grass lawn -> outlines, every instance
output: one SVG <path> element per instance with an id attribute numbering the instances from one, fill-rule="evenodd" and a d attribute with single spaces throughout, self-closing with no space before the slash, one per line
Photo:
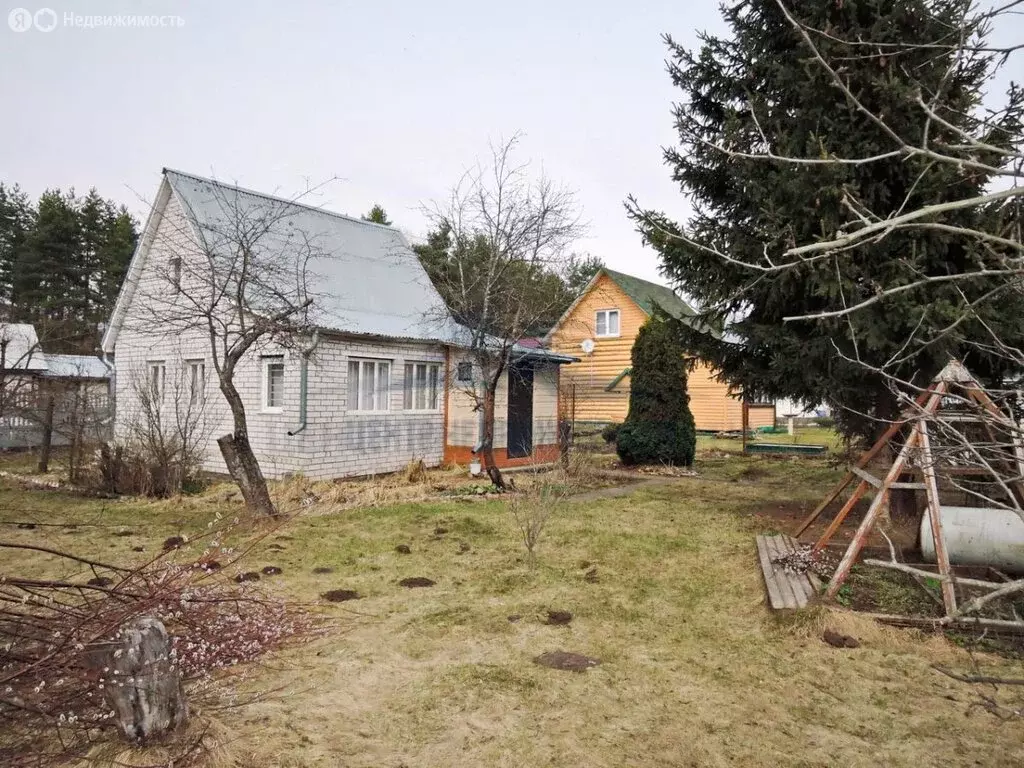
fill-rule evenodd
<path id="1" fill-rule="evenodd" d="M 333 503 L 322 494 L 293 521 L 264 539 L 245 562 L 245 570 L 279 565 L 284 575 L 261 581 L 260 586 L 306 602 L 335 587 L 358 590 L 365 599 L 322 608 L 338 622 L 327 636 L 273 657 L 245 686 L 245 693 L 269 692 L 265 700 L 205 714 L 221 746 L 217 761 L 238 766 L 737 766 L 1021 766 L 1021 725 L 967 710 L 975 691 L 930 669 L 931 662 L 966 667 L 967 654 L 942 638 L 879 626 L 863 617 L 820 609 L 784 619 L 767 610 L 752 535 L 766 525 L 748 512 L 772 502 L 815 502 L 838 474 L 824 459 L 714 456 L 698 462 L 699 475 L 642 487 L 627 496 L 570 504 L 548 523 L 535 567 L 528 564 L 505 505 L 501 500 L 439 500 L 352 507 Z M 31 530 L 4 525 L 4 539 L 60 547 L 118 562 L 151 556 L 166 536 L 203 530 L 217 513 L 228 517 L 242 508 L 224 485 L 184 499 L 158 502 L 85 500 L 49 491 L 26 491 L 0 479 L 0 520 L 60 524 Z M 582 674 L 550 670 L 531 663 L 539 653 L 562 649 L 598 657 L 602 664 Z M 37 554 L 5 556 L 3 571 L 48 573 L 53 564 Z M 861 648 L 836 650 L 819 639 L 826 625 L 860 638 Z M 1022 664 L 982 655 L 982 664 L 997 674 L 1024 677 Z M 575 618 L 567 628 L 543 624 L 547 609 L 571 610 Z M 398 580 L 422 575 L 438 582 L 433 588 L 404 589 Z M 583 579 L 590 567 L 598 569 L 596 583 Z M 330 567 L 334 573 L 314 575 L 314 567 Z M 295 481 L 277 492 L 295 495 Z M 196 557 L 186 546 L 176 557 Z M 411 555 L 394 551 L 407 543 Z"/>

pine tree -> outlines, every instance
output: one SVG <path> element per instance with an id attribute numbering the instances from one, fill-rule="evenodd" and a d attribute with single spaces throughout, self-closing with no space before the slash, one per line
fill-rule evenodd
<path id="1" fill-rule="evenodd" d="M 0 306 L 4 307 L 0 315 L 4 320 L 10 317 L 10 306 L 12 298 L 12 284 L 19 252 L 24 246 L 26 236 L 33 226 L 34 220 L 34 210 L 27 196 L 17 185 L 9 186 L 0 183 Z"/>
<path id="2" fill-rule="evenodd" d="M 623 464 L 665 464 L 689 466 L 694 460 L 696 437 L 694 418 L 689 408 L 685 352 L 678 332 L 678 325 L 656 313 L 640 328 L 633 345 L 628 417 L 616 432 L 616 449 Z"/>
<path id="3" fill-rule="evenodd" d="M 773 0 L 744 0 L 722 9 L 730 31 L 725 38 L 702 34 L 700 50 L 688 50 L 669 38 L 669 73 L 682 98 L 673 111 L 681 146 L 665 151 L 665 162 L 695 211 L 684 227 L 660 212 L 631 209 L 646 242 L 659 251 L 665 274 L 703 309 L 706 322 L 716 328 L 731 320 L 730 334 L 720 338 L 689 331 L 685 344 L 717 367 L 728 382 L 752 395 L 831 403 L 846 434 L 869 434 L 899 409 L 887 382 L 851 359 L 877 366 L 899 353 L 907 358 L 893 373 L 925 383 L 987 323 L 1010 345 L 1024 342 L 1021 299 L 1006 297 L 1015 307 L 987 304 L 947 334 L 938 333 L 962 315 L 961 287 L 970 299 L 992 290 L 993 282 L 980 280 L 900 293 L 850 317 L 785 324 L 782 318 L 839 308 L 874 295 L 880 286 L 898 285 L 919 276 L 973 271 L 979 254 L 973 243 L 931 230 L 897 232 L 840 255 L 767 276 L 726 260 L 706 249 L 714 249 L 746 263 L 782 262 L 785 249 L 832 236 L 857 217 L 848 202 L 853 198 L 884 219 L 907 201 L 908 208 L 977 196 L 991 180 L 983 174 L 919 158 L 899 158 L 855 165 L 802 165 L 726 156 L 715 144 L 737 152 L 811 158 L 866 158 L 895 148 L 882 129 L 850 105 Z M 992 73 L 992 59 L 968 56 L 961 65 L 951 67 L 952 53 L 929 46 L 958 29 L 969 0 L 786 0 L 793 15 L 817 31 L 815 43 L 869 110 L 911 143 L 919 143 L 927 117 L 916 102 L 919 93 L 944 93 L 939 111 L 950 123 L 969 131 L 976 127 L 970 118 Z M 1005 360 L 973 350 L 968 363 L 975 373 L 991 381 L 1005 373 Z M 972 209 L 948 215 L 947 224 L 985 228 L 996 212 Z M 898 56 L 868 55 L 843 40 L 902 44 Z M 955 133 L 932 121 L 931 140 L 956 145 Z M 1010 123 L 1005 134 L 988 137 L 1001 145 L 1020 136 L 1020 125 Z M 901 349 L 915 331 L 936 342 Z M 672 235 L 683 232 L 696 246 Z"/>
<path id="4" fill-rule="evenodd" d="M 35 324 L 42 345 L 49 350 L 59 350 L 76 341 L 80 329 L 76 327 L 75 320 L 83 305 L 81 268 L 79 261 L 81 254 L 81 221 L 73 192 L 63 193 L 58 190 L 48 190 L 39 198 L 35 226 L 26 236 L 24 246 L 18 254 L 12 292 L 17 319 Z"/>
<path id="5" fill-rule="evenodd" d="M 362 217 L 363 220 L 384 225 L 390 225 L 393 223 L 389 220 L 385 210 L 380 204 L 375 203 L 369 212 Z"/>
<path id="6" fill-rule="evenodd" d="M 92 353 L 97 340 L 97 325 L 108 319 L 138 239 L 135 220 L 123 206 L 119 208 L 93 190 L 84 198 L 76 198 L 73 191 L 47 190 L 34 208 L 17 187 L 7 188 L 0 185 L 0 296 L 6 305 L 6 316 L 13 321 L 33 323 L 47 351 Z"/>

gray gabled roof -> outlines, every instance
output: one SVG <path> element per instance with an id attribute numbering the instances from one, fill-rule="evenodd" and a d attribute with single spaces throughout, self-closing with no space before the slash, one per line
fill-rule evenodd
<path id="1" fill-rule="evenodd" d="M 316 254 L 309 265 L 311 291 L 316 294 L 317 324 L 326 329 L 350 334 L 414 340 L 444 340 L 452 335 L 451 320 L 443 302 L 400 230 L 166 168 L 163 174 L 202 239 L 209 245 L 230 239 L 233 217 L 243 216 L 246 222 L 270 222 L 269 231 L 259 239 L 270 248 L 307 246 Z"/>
<path id="2" fill-rule="evenodd" d="M 44 354 L 47 368 L 41 375 L 46 378 L 83 379 L 105 380 L 111 378 L 111 369 L 104 361 L 95 356 L 86 355 L 52 354 Z"/>

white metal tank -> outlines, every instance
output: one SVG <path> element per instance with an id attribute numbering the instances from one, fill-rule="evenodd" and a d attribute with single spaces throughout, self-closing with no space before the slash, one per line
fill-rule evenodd
<path id="1" fill-rule="evenodd" d="M 1018 573 L 1024 573 L 1024 522 L 1018 514 L 1010 510 L 991 508 L 941 506 L 940 517 L 949 558 L 952 564 L 989 566 Z M 920 533 L 921 551 L 928 562 L 936 562 L 934 542 L 927 512 L 922 518 Z"/>

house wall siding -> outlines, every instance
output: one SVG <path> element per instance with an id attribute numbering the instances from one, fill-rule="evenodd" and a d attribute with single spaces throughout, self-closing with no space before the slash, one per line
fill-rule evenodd
<path id="1" fill-rule="evenodd" d="M 309 447 L 309 456 L 304 473 L 314 477 L 339 477 L 397 471 L 413 460 L 420 459 L 428 466 L 437 466 L 443 462 L 444 434 L 444 348 L 436 345 L 401 343 L 367 342 L 343 339 L 325 339 L 311 356 L 308 374 L 307 428 L 302 434 Z M 390 410 L 385 412 L 351 413 L 348 401 L 348 364 L 351 358 L 386 360 L 390 362 Z M 439 365 L 438 409 L 429 411 L 403 410 L 404 366 L 406 362 L 423 362 Z"/>
<path id="2" fill-rule="evenodd" d="M 555 351 L 582 358 L 580 362 L 565 366 L 562 374 L 567 385 L 571 384 L 575 390 L 575 419 L 579 421 L 597 421 L 620 422 L 627 417 L 629 405 L 630 377 L 623 378 L 611 392 L 606 389 L 623 371 L 632 366 L 631 355 L 636 335 L 649 316 L 610 278 L 604 274 L 551 335 L 551 346 Z M 698 430 L 742 430 L 742 403 L 738 396 L 730 393 L 728 385 L 715 380 L 713 368 L 701 361 L 689 375 L 687 384 L 691 409 Z M 620 336 L 615 338 L 596 337 L 596 312 L 602 309 L 620 309 Z M 773 425 L 775 412 L 770 408 L 752 408 L 749 414 L 751 427 Z M 586 338 L 595 342 L 594 352 L 587 356 L 579 346 Z"/>
<path id="3" fill-rule="evenodd" d="M 623 421 L 628 411 L 629 388 L 627 378 L 611 393 L 604 389 L 631 364 L 632 347 L 637 333 L 648 318 L 647 314 L 606 275 L 602 275 L 573 311 L 552 334 L 551 346 L 554 351 L 581 358 L 580 362 L 564 366 L 562 373 L 565 383 L 575 386 L 575 419 L 582 421 Z M 601 338 L 596 335 L 596 312 L 602 309 L 620 309 L 620 336 L 613 338 Z M 594 352 L 589 355 L 583 353 L 580 345 L 586 338 L 595 342 Z"/>
<path id="4" fill-rule="evenodd" d="M 557 445 L 559 410 L 559 366 L 552 364 L 537 364 L 534 371 L 533 414 L 533 443 L 535 447 Z M 478 412 L 474 410 L 475 400 L 467 388 L 468 384 L 454 381 L 458 363 L 468 358 L 453 353 L 451 363 L 447 439 L 448 447 L 472 448 L 478 441 Z M 494 448 L 504 453 L 507 443 L 508 375 L 506 371 L 499 383 L 495 395 L 495 427 Z M 464 457 L 470 454 L 449 451 L 449 460 L 462 461 Z M 474 368 L 474 380 L 479 378 L 479 370 Z"/>
<path id="5" fill-rule="evenodd" d="M 323 339 L 308 361 L 307 427 L 296 435 L 287 434 L 299 428 L 301 352 L 266 343 L 254 349 L 240 361 L 233 379 L 246 409 L 250 441 L 266 477 L 278 478 L 294 472 L 321 479 L 395 471 L 417 458 L 432 466 L 442 463 L 444 450 L 443 391 L 444 348 L 430 344 L 373 342 L 333 337 Z M 127 441 L 142 410 L 135 383 L 146 378 L 150 361 L 163 361 L 166 366 L 165 418 L 173 418 L 174 383 L 184 376 L 186 361 L 203 359 L 206 370 L 205 402 L 201 428 L 205 438 L 204 469 L 219 472 L 227 471 L 215 439 L 233 429 L 228 405 L 218 387 L 208 336 L 199 329 L 161 329 L 158 317 L 174 310 L 167 266 L 173 258 L 196 260 L 202 258 L 188 235 L 187 221 L 177 201 L 172 195 L 161 218 L 120 331 L 115 352 L 115 435 L 121 441 Z M 347 411 L 348 363 L 350 357 L 370 357 L 391 360 L 390 412 L 378 414 L 352 414 Z M 403 411 L 404 362 L 418 361 L 442 364 L 438 410 L 428 412 Z M 283 355 L 285 362 L 283 406 L 278 414 L 263 409 L 263 355 Z M 202 288 L 189 283 L 187 268 L 182 279 L 182 297 Z"/>

